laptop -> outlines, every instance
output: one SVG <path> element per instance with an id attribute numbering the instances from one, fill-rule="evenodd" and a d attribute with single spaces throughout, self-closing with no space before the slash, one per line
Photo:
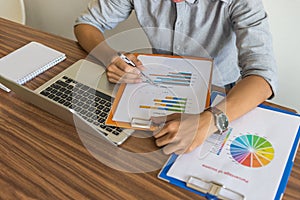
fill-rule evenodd
<path id="1" fill-rule="evenodd" d="M 116 85 L 108 82 L 104 67 L 91 62 L 87 60 L 81 59 L 33 91 L 23 86 L 0 75 L 0 83 L 8 87 L 22 99 L 48 112 L 85 131 L 93 133 L 98 133 L 114 145 L 121 145 L 135 130 L 104 125 L 114 99 L 114 92 Z"/>

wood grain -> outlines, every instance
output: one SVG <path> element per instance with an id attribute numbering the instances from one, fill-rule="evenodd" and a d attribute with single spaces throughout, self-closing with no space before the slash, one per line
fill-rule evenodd
<path id="1" fill-rule="evenodd" d="M 165 161 L 166 157 L 157 148 L 152 137 L 144 132 L 138 133 L 127 141 L 120 147 L 125 151 L 142 153 L 157 152 L 156 156 L 146 160 L 142 160 L 122 157 L 124 155 L 113 148 L 103 148 L 107 145 L 99 136 L 86 134 L 67 124 L 56 117 L 20 100 L 14 93 L 6 93 L 0 90 L 0 199 L 6 200 L 29 199 L 57 200 L 64 199 L 172 199 L 203 199 L 202 197 L 160 180 L 156 177 L 160 169 L 142 173 L 131 173 L 114 169 L 103 162 L 112 159 L 118 164 L 127 166 L 133 169 L 140 167 L 155 167 Z M 86 53 L 80 48 L 77 42 L 30 28 L 0 18 L 0 58 L 31 41 L 36 41 L 66 53 L 67 59 L 55 67 L 49 70 L 25 85 L 33 90 L 78 60 L 87 57 Z M 300 194 L 300 161 L 298 152 L 283 200 L 290 200 L 299 198 Z"/>

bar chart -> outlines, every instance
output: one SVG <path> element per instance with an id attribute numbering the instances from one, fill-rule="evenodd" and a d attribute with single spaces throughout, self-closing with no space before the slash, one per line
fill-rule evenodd
<path id="1" fill-rule="evenodd" d="M 153 99 L 153 104 L 151 105 L 141 105 L 138 107 L 142 109 L 161 110 L 169 111 L 173 112 L 184 113 L 185 111 L 187 100 L 187 98 L 183 98 L 170 96 L 166 96 L 165 98 L 161 99 Z"/>
<path id="2" fill-rule="evenodd" d="M 192 73 L 190 72 L 169 72 L 166 74 L 150 74 L 150 75 L 156 84 L 177 85 L 175 86 L 190 86 L 192 77 Z"/>

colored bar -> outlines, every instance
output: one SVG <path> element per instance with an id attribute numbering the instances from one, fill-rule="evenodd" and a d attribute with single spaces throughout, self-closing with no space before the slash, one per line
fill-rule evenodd
<path id="1" fill-rule="evenodd" d="M 182 75 L 178 74 L 169 74 L 165 75 L 161 74 L 149 74 L 150 76 L 154 76 L 158 78 L 159 77 L 178 77 L 187 79 L 191 79 L 191 76 Z"/>
<path id="2" fill-rule="evenodd" d="M 218 156 L 221 152 L 221 151 L 223 148 L 228 139 L 230 134 L 231 134 L 232 128 L 230 128 L 226 135 L 226 136 L 222 144 L 221 145 L 221 146 L 218 151 L 217 154 Z"/>
<path id="3" fill-rule="evenodd" d="M 180 105 L 169 104 L 155 103 L 155 106 L 163 106 L 168 107 L 181 108 L 185 109 L 185 105 L 182 106 Z"/>
<path id="4" fill-rule="evenodd" d="M 190 75 L 191 77 L 192 73 L 190 72 L 168 72 L 171 74 L 177 74 Z"/>
<path id="5" fill-rule="evenodd" d="M 154 80 L 165 81 L 171 81 L 169 82 L 173 81 L 180 82 L 185 82 L 190 83 L 190 80 L 189 79 L 179 78 L 170 78 L 156 77 L 158 78 Z"/>
<path id="6" fill-rule="evenodd" d="M 186 104 L 185 100 L 184 102 L 179 101 L 167 100 L 154 99 L 153 101 L 155 102 L 166 103 L 180 104 L 184 104 L 185 105 Z"/>
<path id="7" fill-rule="evenodd" d="M 181 113 L 185 111 L 181 109 L 176 109 L 165 107 L 160 107 L 152 106 L 148 106 L 140 105 L 139 108 L 149 109 L 158 110 L 163 110 L 176 112 L 180 112 Z"/>
<path id="8" fill-rule="evenodd" d="M 161 84 L 176 85 L 186 86 L 190 86 L 190 83 L 185 83 L 177 82 L 173 82 L 159 81 L 156 80 L 153 82 Z"/>
<path id="9" fill-rule="evenodd" d="M 168 96 L 166 97 L 165 98 L 165 99 L 169 99 L 178 100 L 187 101 L 187 98 L 176 97 Z"/>
<path id="10" fill-rule="evenodd" d="M 191 76 L 175 75 L 167 75 L 167 77 L 180 78 L 187 80 L 191 80 Z"/>

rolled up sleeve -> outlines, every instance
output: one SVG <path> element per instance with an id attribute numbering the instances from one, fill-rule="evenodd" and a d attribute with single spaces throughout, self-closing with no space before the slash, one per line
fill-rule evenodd
<path id="1" fill-rule="evenodd" d="M 112 29 L 118 25 L 121 22 L 128 18 L 133 8 L 133 6 L 130 0 L 92 0 L 88 5 L 87 9 L 77 18 L 75 22 L 75 26 L 79 24 L 88 24 L 93 26 L 100 30 L 102 33 L 103 31 Z"/>
<path id="2" fill-rule="evenodd" d="M 273 94 L 270 98 L 274 97 L 277 93 L 278 89 L 278 80 L 277 67 L 273 50 L 272 37 L 270 32 L 267 18 L 267 14 L 264 9 L 261 0 L 237 0 L 238 4 L 233 2 L 229 8 L 229 13 L 233 26 L 233 28 L 236 34 L 236 43 L 238 50 L 238 55 L 239 65 L 241 69 L 241 74 L 242 78 L 251 75 L 255 75 L 263 77 L 267 81 L 271 87 Z"/>

